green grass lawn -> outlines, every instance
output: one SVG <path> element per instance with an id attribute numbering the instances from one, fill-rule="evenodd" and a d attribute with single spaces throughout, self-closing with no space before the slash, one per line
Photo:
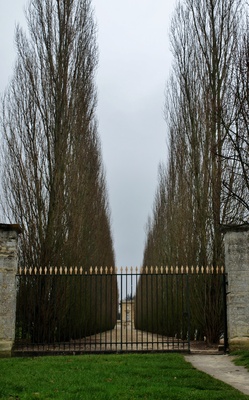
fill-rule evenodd
<path id="1" fill-rule="evenodd" d="M 237 351 L 232 353 L 232 355 L 236 355 L 236 359 L 234 361 L 235 364 L 238 365 L 243 366 L 249 370 L 249 350 L 239 350 Z"/>
<path id="2" fill-rule="evenodd" d="M 249 398 L 231 387 L 195 369 L 179 354 L 125 354 L 123 355 L 100 355 L 66 356 L 31 358 L 20 358 L 0 359 L 0 399 L 10 400 L 39 399 L 63 399 L 68 400 L 87 399 L 91 400 L 114 399 L 130 400 L 135 399 L 164 399 L 195 400 L 209 399 L 230 400 L 249 399 Z"/>

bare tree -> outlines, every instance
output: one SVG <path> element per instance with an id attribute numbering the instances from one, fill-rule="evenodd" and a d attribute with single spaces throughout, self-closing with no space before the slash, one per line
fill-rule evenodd
<path id="1" fill-rule="evenodd" d="M 222 154 L 218 155 L 227 162 L 228 166 L 236 165 L 235 173 L 233 177 L 234 181 L 234 186 L 230 185 L 229 177 L 224 177 L 223 184 L 228 195 L 233 197 L 236 208 L 242 204 L 241 212 L 237 214 L 237 223 L 247 222 L 249 215 L 249 127 L 249 50 L 248 19 L 248 13 L 243 27 L 244 28 L 240 43 L 237 51 L 234 56 L 235 58 L 235 67 L 234 78 L 231 82 L 231 89 L 233 93 L 233 97 L 224 112 L 222 121 L 227 134 L 227 138 L 226 147 Z M 233 111 L 233 119 L 230 124 L 227 124 L 226 115 L 232 109 Z"/>
<path id="2" fill-rule="evenodd" d="M 83 266 L 86 271 L 93 265 L 111 266 L 115 263 L 110 221 L 110 214 L 95 113 L 97 100 L 94 77 L 98 59 L 96 40 L 96 29 L 90 0 L 31 0 L 27 9 L 28 35 L 18 26 L 16 32 L 17 60 L 12 81 L 3 98 L 1 114 L 1 129 L 3 141 L 2 164 L 3 197 L 2 204 L 8 219 L 20 223 L 23 229 L 20 246 L 20 266 L 49 266 L 74 265 Z M 38 278 L 32 276 L 23 284 L 19 281 L 19 306 L 23 305 L 19 315 L 19 332 L 24 340 L 31 339 L 25 336 L 28 326 L 32 326 L 32 340 L 49 342 L 53 337 L 70 339 L 72 334 L 70 324 L 74 324 L 73 335 L 90 334 L 103 328 L 103 319 L 107 324 L 106 329 L 113 327 L 116 321 L 117 299 L 117 282 L 115 276 L 107 276 L 100 290 L 100 280 L 96 278 L 93 285 L 89 280 L 69 279 L 67 288 L 58 276 L 42 276 Z M 96 307 L 95 320 L 89 325 L 91 307 Z M 83 293 L 87 300 L 82 311 Z M 62 327 L 59 331 L 58 324 Z"/>
<path id="3" fill-rule="evenodd" d="M 246 90 L 246 76 L 238 73 L 241 68 L 236 60 L 241 36 L 242 12 L 246 6 L 244 0 L 185 0 L 177 5 L 171 28 L 171 42 L 173 57 L 172 75 L 167 85 L 165 114 L 168 128 L 169 156 L 164 178 L 160 177 L 152 217 L 149 225 L 144 257 L 144 266 L 148 263 L 154 265 L 167 264 L 180 265 L 184 264 L 219 265 L 224 262 L 221 224 L 227 224 L 236 221 L 245 215 L 245 207 L 248 173 L 248 147 L 247 128 L 248 106 L 244 100 L 248 94 Z M 202 321 L 210 341 L 216 341 L 220 333 L 220 292 L 217 284 L 217 291 L 207 280 L 200 295 L 208 296 L 208 306 L 205 310 L 201 308 L 197 310 L 200 317 L 205 314 L 206 320 Z M 245 54 L 240 60 L 245 60 L 242 69 L 247 75 Z M 212 332 L 207 329 L 208 325 L 214 327 Z M 215 307 L 217 312 L 209 312 Z"/>
<path id="4" fill-rule="evenodd" d="M 167 87 L 166 104 L 166 117 L 169 135 L 169 159 L 165 191 L 166 197 L 165 202 L 170 209 L 170 213 L 164 212 L 163 218 L 168 231 L 167 237 L 173 250 L 171 263 L 218 264 L 223 263 L 223 247 L 220 225 L 234 221 L 241 209 L 234 206 L 233 196 L 227 196 L 223 189 L 222 183 L 226 178 L 231 190 L 235 190 L 236 184 L 235 178 L 237 165 L 219 157 L 227 147 L 227 130 L 224 126 L 224 118 L 228 127 L 233 121 L 234 106 L 232 102 L 233 94 L 230 84 L 233 80 L 235 69 L 234 55 L 237 49 L 239 39 L 240 19 L 243 0 L 197 0 L 187 0 L 177 6 L 171 29 L 171 44 L 174 57 L 172 75 Z M 230 114 L 223 111 L 229 109 L 230 104 Z"/>
<path id="5" fill-rule="evenodd" d="M 96 104 L 96 92 L 94 78 L 98 57 L 96 42 L 96 29 L 90 0 L 31 0 L 26 13 L 29 31 L 27 36 L 19 26 L 16 31 L 17 60 L 12 81 L 3 99 L 1 125 L 4 144 L 3 157 L 3 187 L 4 199 L 3 203 L 7 217 L 20 223 L 24 230 L 21 246 L 22 263 L 30 265 L 58 265 L 68 263 L 96 263 L 114 264 L 114 255 L 112 243 L 107 195 L 95 114 Z"/>

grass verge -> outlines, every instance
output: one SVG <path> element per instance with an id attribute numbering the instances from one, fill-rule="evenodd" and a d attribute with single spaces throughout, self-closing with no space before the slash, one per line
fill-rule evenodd
<path id="1" fill-rule="evenodd" d="M 179 354 L 125 354 L 123 355 L 100 355 L 66 356 L 31 358 L 22 358 L 0 359 L 0 399 L 10 400 L 41 399 L 50 399 L 73 400 L 82 399 L 91 400 L 96 399 L 101 400 L 120 399 L 124 400 L 141 399 L 200 400 L 204 399 L 227 400 L 249 399 L 249 396 L 244 395 L 231 387 L 195 369 Z"/>
<path id="2" fill-rule="evenodd" d="M 243 366 L 249 370 L 249 350 L 239 350 L 231 353 L 231 355 L 236 355 L 236 358 L 232 361 L 236 364 L 234 365 L 238 365 Z"/>

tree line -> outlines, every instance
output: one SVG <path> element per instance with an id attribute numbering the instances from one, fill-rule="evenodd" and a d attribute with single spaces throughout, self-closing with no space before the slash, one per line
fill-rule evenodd
<path id="1" fill-rule="evenodd" d="M 173 60 L 171 74 L 166 86 L 165 116 L 168 135 L 168 162 L 159 166 L 158 186 L 155 196 L 152 214 L 147 222 L 146 239 L 143 258 L 143 266 L 158 265 L 184 265 L 215 266 L 224 264 L 224 255 L 222 225 L 248 223 L 249 210 L 249 67 L 248 2 L 241 0 L 183 0 L 177 4 L 171 24 L 170 37 Z M 210 343 L 217 342 L 224 331 L 223 322 L 224 311 L 223 307 L 222 280 L 206 276 L 202 277 L 196 276 L 191 282 L 189 304 L 192 317 L 192 326 L 189 334 L 193 340 L 195 330 L 198 330 L 200 339 L 205 335 Z M 145 306 L 139 307 L 146 311 L 146 279 L 150 280 L 159 299 L 170 299 L 170 304 L 154 308 L 153 314 L 144 312 L 136 318 L 138 328 L 143 329 L 144 325 L 163 334 L 173 334 L 169 327 L 182 318 L 182 309 L 173 315 L 174 308 L 181 302 L 179 291 L 172 277 L 172 285 L 163 285 L 164 277 L 142 277 L 137 288 L 138 303 L 143 302 Z M 149 307 L 153 307 L 151 298 Z"/>
<path id="2" fill-rule="evenodd" d="M 17 56 L 12 79 L 2 98 L 0 120 L 2 145 L 1 152 L 1 209 L 7 221 L 19 223 L 24 233 L 20 236 L 19 261 L 21 267 L 68 266 L 83 266 L 86 271 L 92 266 L 115 266 L 115 259 L 110 218 L 110 211 L 96 115 L 97 96 L 95 81 L 95 73 L 98 62 L 98 50 L 96 40 L 96 24 L 90 0 L 30 0 L 26 9 L 27 33 L 18 25 L 16 29 L 15 38 Z M 51 316 L 48 305 L 54 300 L 56 308 L 63 298 L 68 310 L 77 309 L 74 303 L 70 304 L 72 297 L 55 276 L 53 279 L 41 278 L 38 285 L 36 278 L 30 277 L 29 281 L 18 285 L 23 302 L 28 295 L 36 302 L 30 305 L 30 319 L 33 314 L 40 315 L 44 331 Z M 117 305 L 117 285 L 112 282 L 112 293 L 114 316 Z M 82 292 L 75 278 L 70 289 L 81 294 Z M 92 296 L 96 297 L 99 290 L 95 284 Z M 84 305 L 88 316 L 90 304 L 89 300 Z M 64 321 L 70 320 L 64 308 L 65 316 Z M 106 304 L 104 313 L 111 312 Z M 48 339 L 46 331 L 43 335 L 43 340 Z M 108 320 L 113 325 L 113 315 Z M 77 323 L 76 313 L 74 317 Z"/>
<path id="3" fill-rule="evenodd" d="M 249 212 L 249 129 L 249 66 L 248 3 L 242 0 L 185 0 L 178 3 L 172 20 L 170 34 L 173 63 L 170 77 L 166 87 L 165 115 L 168 134 L 168 163 L 160 165 L 157 191 L 155 197 L 152 215 L 148 220 L 143 265 L 220 265 L 224 263 L 224 253 L 221 226 L 228 224 L 240 224 L 248 222 Z"/>

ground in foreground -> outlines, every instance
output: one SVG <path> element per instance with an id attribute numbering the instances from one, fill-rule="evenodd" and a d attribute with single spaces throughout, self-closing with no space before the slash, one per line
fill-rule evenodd
<path id="1" fill-rule="evenodd" d="M 244 395 L 231 387 L 193 368 L 190 364 L 186 362 L 181 354 L 123 354 L 121 355 L 86 355 L 82 356 L 23 358 L 0 359 L 0 399 L 10 400 L 41 399 L 59 399 L 63 400 L 92 399 L 104 400 L 117 399 L 127 400 L 138 399 L 155 399 L 188 400 L 193 399 L 200 400 L 204 399 L 229 400 L 249 399 L 249 396 Z"/>

